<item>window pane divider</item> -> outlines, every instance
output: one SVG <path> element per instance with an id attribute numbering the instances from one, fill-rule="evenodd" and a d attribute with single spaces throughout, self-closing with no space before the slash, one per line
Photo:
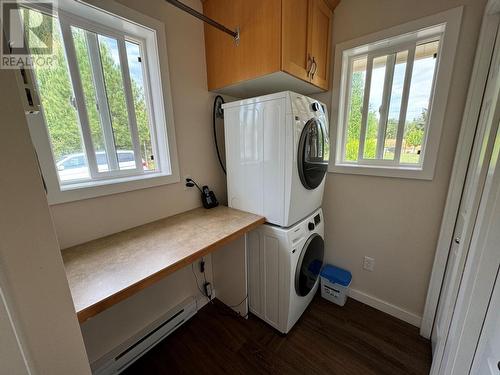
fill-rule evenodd
<path id="1" fill-rule="evenodd" d="M 348 58 L 348 70 L 346 82 L 346 89 L 345 93 L 346 96 L 344 102 L 345 104 L 343 110 L 344 110 L 343 117 L 343 123 L 348 125 L 348 121 L 350 114 L 350 109 L 352 80 L 352 76 L 353 66 L 355 60 L 352 58 Z M 348 133 L 348 126 L 344 126 L 342 137 L 342 141 L 340 145 L 340 149 L 341 149 L 340 153 L 342 160 L 345 160 L 346 154 L 346 145 Z"/>
<path id="2" fill-rule="evenodd" d="M 396 141 L 395 153 L 394 158 L 395 162 L 400 163 L 400 159 L 406 119 L 409 96 L 410 87 L 411 83 L 411 79 L 415 57 L 416 43 L 408 50 L 407 62 L 402 96 L 400 113 L 397 132 Z"/>
<path id="3" fill-rule="evenodd" d="M 101 62 L 97 36 L 95 33 L 84 31 L 85 32 L 93 78 L 96 92 L 96 96 L 101 124 L 104 137 L 107 160 L 109 164 L 109 170 L 118 170 L 119 168 L 114 138 L 109 107 L 107 99 L 103 73 Z"/>
<path id="4" fill-rule="evenodd" d="M 92 142 L 88 116 L 86 108 L 81 78 L 78 69 L 78 65 L 75 48 L 72 37 L 70 26 L 60 14 L 59 19 L 64 46 L 70 75 L 77 106 L 77 109 L 84 146 L 91 178 L 96 178 L 98 174 L 97 161 L 94 147 Z"/>
<path id="5" fill-rule="evenodd" d="M 372 55 L 368 55 L 365 86 L 363 102 L 363 108 L 361 125 L 360 134 L 360 139 L 358 153 L 358 160 L 361 160 L 363 158 L 364 148 L 366 133 L 367 124 L 369 107 L 369 99 L 371 87 L 372 70 L 373 66 L 373 61 L 374 57 Z"/>
<path id="6" fill-rule="evenodd" d="M 383 92 L 382 101 L 379 113 L 380 117 L 378 127 L 378 131 L 376 155 L 376 159 L 383 159 L 383 152 L 385 144 L 385 135 L 387 126 L 388 116 L 388 111 L 390 103 L 391 97 L 393 78 L 394 74 L 394 70 L 396 59 L 396 54 L 387 55 L 386 71 L 385 75 Z"/>
<path id="7" fill-rule="evenodd" d="M 146 104 L 151 141 L 153 152 L 153 156 L 157 156 L 154 160 L 156 168 L 162 170 L 164 161 L 159 156 L 158 138 L 154 107 L 154 103 L 152 99 L 153 96 L 150 78 L 151 77 L 148 64 L 149 59 L 144 40 L 132 40 L 130 41 L 139 45 L 141 59 L 142 73 L 144 88 L 144 93 L 146 100 Z M 150 158 L 145 161 L 148 162 Z"/>
<path id="8" fill-rule="evenodd" d="M 436 55 L 437 60 L 434 67 L 433 75 L 433 79 L 431 87 L 431 93 L 429 98 L 428 117 L 427 117 L 424 129 L 424 134 L 423 138 L 424 140 L 421 147 L 421 152 L 419 156 L 419 163 L 423 165 L 423 158 L 425 155 L 425 150 L 427 146 L 427 140 L 429 132 L 429 122 L 430 116 L 432 112 L 432 107 L 434 100 L 435 86 L 437 81 L 437 77 L 438 69 L 442 46 L 439 43 L 438 47 L 437 56 Z"/>
<path id="9" fill-rule="evenodd" d="M 142 164 L 142 160 L 139 137 L 134 101 L 133 97 L 131 80 L 129 70 L 125 42 L 124 37 L 117 39 L 120 63 L 123 81 L 129 124 L 134 152 L 136 167 L 137 172 L 145 173 Z"/>

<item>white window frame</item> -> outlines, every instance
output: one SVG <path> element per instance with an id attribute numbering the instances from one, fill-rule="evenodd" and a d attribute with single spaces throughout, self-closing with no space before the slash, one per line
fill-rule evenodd
<path id="1" fill-rule="evenodd" d="M 99 6 L 92 5 L 93 1 L 79 2 L 72 0 L 58 0 L 57 14 L 61 28 L 62 35 L 66 48 L 70 76 L 77 102 L 84 103 L 78 68 L 70 29 L 70 25 L 90 30 L 116 39 L 123 46 L 119 50 L 121 55 L 122 73 L 130 123 L 132 128 L 136 126 L 135 115 L 129 110 L 134 108 L 129 75 L 124 73 L 128 71 L 124 45 L 126 41 L 136 42 L 141 47 L 144 64 L 144 75 L 150 78 L 144 80 L 146 100 L 150 103 L 148 114 L 151 127 L 151 138 L 158 167 L 157 171 L 144 173 L 137 139 L 131 133 L 134 149 L 136 168 L 131 170 L 109 171 L 104 175 L 97 175 L 97 164 L 89 130 L 85 131 L 87 115 L 85 106 L 78 106 L 78 116 L 83 132 L 82 140 L 87 150 L 89 171 L 92 179 L 79 182 L 60 183 L 53 155 L 48 132 L 42 112 L 27 115 L 30 132 L 39 160 L 41 169 L 46 185 L 49 204 L 56 204 L 179 182 L 180 180 L 175 135 L 165 31 L 163 23 L 113 1 L 99 2 Z"/>
<path id="2" fill-rule="evenodd" d="M 332 105 L 332 136 L 336 137 L 331 141 L 332 149 L 329 172 L 338 173 L 433 180 L 448 96 L 453 70 L 455 54 L 459 35 L 463 7 L 457 7 L 444 12 L 413 21 L 336 45 L 335 52 L 335 66 Z M 398 155 L 395 155 L 394 161 L 380 160 L 368 160 L 359 158 L 357 162 L 344 161 L 345 132 L 347 131 L 347 108 L 350 89 L 348 80 L 351 60 L 354 56 L 358 58 L 364 54 L 369 57 L 367 64 L 375 57 L 400 50 L 407 44 L 409 48 L 405 79 L 405 87 L 409 86 L 409 74 L 412 70 L 414 49 L 416 44 L 437 39 L 440 41 L 438 59 L 436 65 L 429 109 L 429 120 L 426 126 L 420 164 L 400 164 Z M 400 117 L 397 142 L 402 142 L 404 119 Z M 371 70 L 367 65 L 366 87 L 368 87 Z M 360 133 L 360 154 L 363 149 L 364 136 Z M 408 97 L 404 95 L 401 106 L 405 108 Z M 364 96 L 363 113 L 369 109 Z M 406 111 L 400 111 L 404 116 Z"/>

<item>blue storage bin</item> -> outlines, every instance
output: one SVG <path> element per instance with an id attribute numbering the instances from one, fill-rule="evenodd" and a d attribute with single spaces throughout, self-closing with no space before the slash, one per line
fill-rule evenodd
<path id="1" fill-rule="evenodd" d="M 352 274 L 348 271 L 332 265 L 327 264 L 323 268 L 320 274 L 321 278 L 321 296 L 324 298 L 341 306 L 345 304 L 347 297 L 350 284 L 352 280 Z"/>

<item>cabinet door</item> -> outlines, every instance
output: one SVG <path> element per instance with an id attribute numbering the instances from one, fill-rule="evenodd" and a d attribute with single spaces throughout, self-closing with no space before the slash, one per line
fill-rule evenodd
<path id="1" fill-rule="evenodd" d="M 218 89 L 244 81 L 260 77 L 279 71 L 281 66 L 281 38 L 280 34 L 281 22 L 281 0 L 204 0 L 203 9 L 205 15 L 219 22 L 233 30 L 240 28 L 240 44 L 236 45 L 232 37 L 209 25 L 204 24 L 205 48 L 207 68 L 208 87 L 209 91 Z"/>
<path id="2" fill-rule="evenodd" d="M 309 0 L 282 0 L 282 70 L 302 80 L 309 81 L 309 77 L 308 73 L 311 61 L 308 47 L 309 11 Z"/>
<path id="3" fill-rule="evenodd" d="M 331 32 L 333 14 L 330 9 L 323 0 L 310 0 L 309 15 L 309 23 L 308 42 L 310 53 L 313 58 L 313 65 L 311 69 L 311 82 L 317 86 L 327 90 L 329 86 L 330 56 Z"/>

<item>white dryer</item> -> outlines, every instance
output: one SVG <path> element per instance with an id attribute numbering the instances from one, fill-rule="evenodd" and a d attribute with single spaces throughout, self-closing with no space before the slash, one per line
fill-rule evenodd
<path id="1" fill-rule="evenodd" d="M 322 210 L 319 209 L 299 223 L 289 228 L 283 228 L 266 224 L 247 234 L 246 241 L 248 268 L 248 283 L 249 309 L 253 313 L 281 332 L 287 334 L 298 320 L 316 293 L 319 283 L 319 275 L 322 267 L 324 254 L 324 231 Z"/>
<path id="2" fill-rule="evenodd" d="M 321 206 L 329 157 L 329 129 L 326 108 L 323 104 L 311 98 L 288 91 L 224 104 L 225 140 L 227 171 L 228 203 L 231 207 L 265 216 L 268 222 L 283 227 L 288 227 L 296 223 Z"/>

